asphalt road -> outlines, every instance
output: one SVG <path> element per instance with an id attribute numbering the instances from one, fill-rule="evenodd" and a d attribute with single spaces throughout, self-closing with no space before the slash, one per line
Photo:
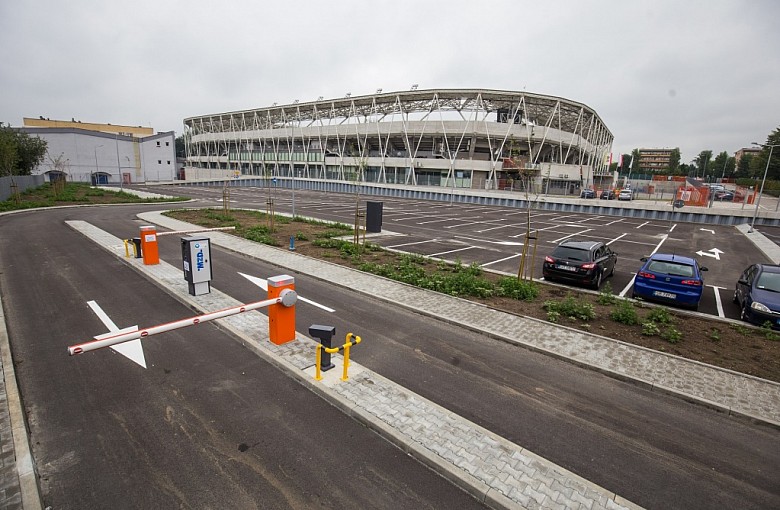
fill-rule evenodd
<path id="1" fill-rule="evenodd" d="M 136 324 L 147 326 L 188 316 L 193 313 L 61 224 L 64 219 L 84 219 L 122 238 L 137 235 L 136 206 L 24 213 L 0 218 L 0 275 L 18 376 L 30 420 L 36 461 L 44 480 L 44 493 L 56 508 L 78 508 L 101 502 L 130 506 L 239 507 L 303 507 L 309 505 L 388 508 L 390 500 L 405 507 L 466 507 L 476 503 L 342 416 L 253 356 L 213 325 L 191 328 L 145 341 L 150 367 L 146 372 L 107 351 L 68 359 L 64 347 L 106 330 L 85 304 L 95 299 L 120 327 Z M 780 495 L 774 476 L 780 466 L 778 432 L 733 418 L 446 325 L 296 274 L 299 294 L 336 309 L 332 314 L 314 306 L 298 306 L 298 330 L 316 322 L 335 325 L 340 335 L 352 330 L 366 340 L 352 353 L 356 361 L 467 418 L 627 498 L 650 508 L 779 507 Z M 242 301 L 254 301 L 263 293 L 237 272 L 268 278 L 281 269 L 218 249 L 214 252 L 215 287 Z M 174 264 L 181 263 L 177 237 L 160 237 L 162 259 Z"/>

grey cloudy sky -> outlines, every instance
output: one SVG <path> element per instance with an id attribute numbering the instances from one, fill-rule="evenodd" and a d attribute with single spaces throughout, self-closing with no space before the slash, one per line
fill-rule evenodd
<path id="1" fill-rule="evenodd" d="M 23 116 L 147 126 L 181 134 L 185 117 L 311 100 L 373 93 L 378 87 L 387 92 L 407 89 L 416 82 L 422 88 L 480 88 L 525 91 L 564 97 L 593 107 L 616 137 L 612 152 L 625 154 L 635 148 L 680 147 L 684 163 L 706 150 L 733 152 L 755 141 L 761 142 L 780 125 L 780 3 L 776 0 L 680 0 L 506 1 L 417 0 L 245 1 L 174 1 L 0 0 L 0 45 L 5 51 L 0 63 L 0 121 L 20 127 Z"/>

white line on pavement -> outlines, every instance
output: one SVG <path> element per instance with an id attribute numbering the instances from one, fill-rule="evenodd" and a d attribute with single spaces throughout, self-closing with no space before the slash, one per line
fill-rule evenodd
<path id="1" fill-rule="evenodd" d="M 720 295 L 719 290 L 728 290 L 725 288 L 713 285 L 707 285 L 708 287 L 712 287 L 715 295 L 716 305 L 719 317 L 726 318 L 723 310 L 722 301 Z"/>
<path id="2" fill-rule="evenodd" d="M 619 236 L 613 239 L 606 243 L 608 245 L 609 245 L 627 235 L 627 233 L 624 233 Z"/>
<path id="3" fill-rule="evenodd" d="M 483 264 L 479 267 L 484 267 L 501 262 L 515 258 L 521 256 L 521 254 L 518 254 L 514 255 L 497 260 Z"/>
<path id="4" fill-rule="evenodd" d="M 423 244 L 431 242 L 435 242 L 438 240 L 436 239 L 432 239 L 430 240 L 415 242 L 413 242 L 388 246 L 386 247 L 389 248 L 397 248 L 402 247 L 419 244 Z"/>
<path id="5" fill-rule="evenodd" d="M 592 230 L 593 229 L 585 229 L 585 230 L 568 235 L 553 241 L 547 241 L 550 243 L 558 243 L 566 239 L 579 235 L 583 234 Z"/>
<path id="6" fill-rule="evenodd" d="M 634 228 L 638 229 L 651 222 L 648 221 L 646 222 L 645 222 L 641 224 Z"/>
<path id="7" fill-rule="evenodd" d="M 633 276 L 627 285 L 620 293 L 619 295 L 620 297 L 624 297 L 627 293 L 629 289 L 633 286 L 636 274 L 637 273 L 632 273 Z"/>
<path id="8" fill-rule="evenodd" d="M 428 256 L 430 257 L 436 257 L 442 255 L 461 251 L 468 250 L 474 248 L 478 248 L 475 246 L 466 246 L 468 247 L 456 249 L 443 252 L 435 253 Z"/>

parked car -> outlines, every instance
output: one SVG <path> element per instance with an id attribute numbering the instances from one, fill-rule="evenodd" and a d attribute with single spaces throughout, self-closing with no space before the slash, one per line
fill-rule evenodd
<path id="1" fill-rule="evenodd" d="M 780 329 L 780 266 L 767 264 L 753 264 L 744 270 L 736 283 L 733 301 L 741 308 L 740 319 L 758 325 L 762 325 L 769 321 L 774 329 Z"/>
<path id="2" fill-rule="evenodd" d="M 595 190 L 588 188 L 581 190 L 580 198 L 593 199 L 597 196 Z"/>
<path id="3" fill-rule="evenodd" d="M 733 201 L 735 197 L 734 191 L 722 189 L 724 190 L 715 190 L 713 196 L 714 200 L 723 201 Z"/>
<path id="4" fill-rule="evenodd" d="M 543 266 L 543 277 L 548 280 L 563 280 L 588 285 L 595 289 L 599 288 L 604 278 L 613 275 L 617 259 L 617 253 L 613 252 L 605 243 L 596 241 L 584 241 L 568 240 L 561 243 L 545 258 Z"/>
<path id="5" fill-rule="evenodd" d="M 644 263 L 636 275 L 632 290 L 632 297 L 636 298 L 683 306 L 697 311 L 702 296 L 703 282 L 702 272 L 707 271 L 707 267 L 700 267 L 697 261 L 692 258 L 674 254 L 655 254 L 641 259 Z"/>
<path id="6" fill-rule="evenodd" d="M 627 200 L 629 201 L 633 199 L 634 195 L 632 190 L 630 189 L 624 189 L 620 191 L 618 196 L 618 200 Z"/>
<path id="7" fill-rule="evenodd" d="M 602 199 L 611 200 L 615 198 L 615 192 L 616 191 L 607 189 L 602 191 L 599 198 Z"/>

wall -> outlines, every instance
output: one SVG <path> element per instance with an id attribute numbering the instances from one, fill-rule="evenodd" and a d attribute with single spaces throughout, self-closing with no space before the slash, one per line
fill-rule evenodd
<path id="1" fill-rule="evenodd" d="M 4 201 L 11 197 L 12 191 L 11 185 L 13 181 L 17 186 L 18 193 L 21 193 L 28 189 L 38 187 L 45 183 L 45 179 L 43 175 L 32 175 L 28 176 L 0 177 L 0 201 Z"/>

